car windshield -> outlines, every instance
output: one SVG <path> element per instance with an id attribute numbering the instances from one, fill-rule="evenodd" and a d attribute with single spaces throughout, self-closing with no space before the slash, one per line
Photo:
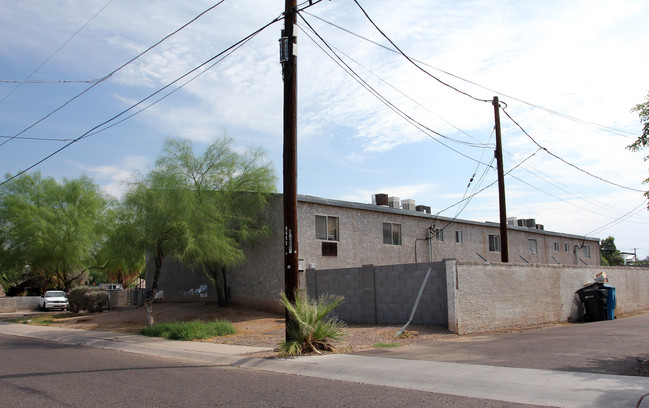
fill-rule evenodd
<path id="1" fill-rule="evenodd" d="M 61 291 L 48 291 L 47 293 L 46 291 L 45 297 L 65 297 L 65 292 Z"/>

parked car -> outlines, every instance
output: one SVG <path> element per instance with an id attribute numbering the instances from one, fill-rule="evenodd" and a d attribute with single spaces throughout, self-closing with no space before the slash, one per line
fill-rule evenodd
<path id="1" fill-rule="evenodd" d="M 58 309 L 67 310 L 69 309 L 69 302 L 66 293 L 62 291 L 56 290 L 50 290 L 45 292 L 45 294 L 41 296 L 39 302 L 41 310 L 46 310 L 58 308 Z"/>

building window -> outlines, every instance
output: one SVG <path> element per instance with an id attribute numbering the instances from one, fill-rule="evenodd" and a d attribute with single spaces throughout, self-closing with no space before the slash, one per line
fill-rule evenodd
<path id="1" fill-rule="evenodd" d="M 401 245 L 401 225 L 396 223 L 383 223 L 383 243 L 393 245 Z"/>
<path id="2" fill-rule="evenodd" d="M 492 252 L 500 252 L 501 250 L 501 244 L 500 235 L 496 235 L 490 234 L 488 235 L 489 241 L 489 251 Z"/>
<path id="3" fill-rule="evenodd" d="M 315 215 L 315 223 L 316 227 L 315 229 L 316 239 L 335 241 L 339 241 L 339 218 L 332 216 L 327 216 Z"/>
<path id="4" fill-rule="evenodd" d="M 443 229 L 435 229 L 435 239 L 436 241 L 443 242 L 444 240 L 444 236 L 443 231 L 444 233 Z"/>
<path id="5" fill-rule="evenodd" d="M 528 239 L 528 244 L 529 254 L 534 255 L 538 254 L 538 247 L 537 240 L 535 239 Z"/>
<path id="6" fill-rule="evenodd" d="M 583 246 L 584 257 L 587 258 L 591 258 L 591 255 L 590 246 L 586 245 Z"/>
<path id="7" fill-rule="evenodd" d="M 333 256 L 333 257 L 337 256 L 337 242 L 332 242 L 324 241 L 320 244 L 322 244 L 322 256 Z"/>
<path id="8" fill-rule="evenodd" d="M 570 253 L 569 249 L 569 245 L 568 243 L 564 243 L 564 252 L 568 253 L 569 251 Z"/>
<path id="9" fill-rule="evenodd" d="M 458 230 L 456 230 L 455 233 L 455 237 L 456 243 L 463 243 L 463 232 Z"/>
<path id="10" fill-rule="evenodd" d="M 555 242 L 553 242 L 554 251 L 558 252 L 559 250 L 559 244 L 556 240 Z"/>

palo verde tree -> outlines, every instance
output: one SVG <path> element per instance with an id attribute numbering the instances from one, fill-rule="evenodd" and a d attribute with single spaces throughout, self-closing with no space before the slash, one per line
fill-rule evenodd
<path id="1" fill-rule="evenodd" d="M 631 145 L 626 147 L 632 151 L 638 151 L 648 146 L 649 144 L 649 94 L 647 94 L 646 101 L 637 105 L 630 110 L 633 112 L 637 112 L 639 116 L 641 123 L 643 124 L 642 133 Z M 645 196 L 649 198 L 649 191 L 645 192 Z M 642 182 L 649 183 L 649 177 Z M 649 156 L 645 156 L 645 160 L 649 160 Z"/>
<path id="2" fill-rule="evenodd" d="M 167 139 L 163 151 L 154 168 L 138 181 L 126 195 L 124 203 L 133 218 L 132 225 L 136 228 L 140 244 L 150 256 L 153 266 L 151 285 L 145 299 L 148 326 L 154 325 L 153 302 L 157 289 L 163 258 L 170 257 L 192 266 L 203 268 L 214 280 L 219 290 L 220 302 L 227 293 L 226 268 L 245 260 L 241 244 L 267 233 L 268 228 L 260 222 L 259 215 L 266 202 L 268 194 L 274 191 L 275 177 L 271 164 L 265 162 L 263 153 L 257 149 L 251 149 L 244 153 L 239 153 L 230 148 L 231 139 L 224 137 L 210 144 L 202 155 L 195 155 L 190 141 Z"/>
<path id="3" fill-rule="evenodd" d="M 126 288 L 132 281 L 140 276 L 145 266 L 145 250 L 138 243 L 140 242 L 138 232 L 133 226 L 133 214 L 128 210 L 126 206 L 120 205 L 110 210 L 107 217 L 107 225 L 105 239 L 98 254 L 98 258 L 101 264 L 101 277 L 107 281 L 120 283 Z"/>
<path id="4" fill-rule="evenodd" d="M 4 269 L 31 279 L 39 286 L 41 291 L 51 288 L 59 288 L 67 291 L 92 268 L 96 267 L 95 255 L 102 237 L 104 226 L 104 215 L 109 201 L 89 178 L 84 176 L 74 180 L 65 179 L 60 183 L 52 178 L 44 178 L 37 172 L 33 174 L 24 174 L 0 187 L 0 240 L 2 247 L 0 258 Z"/>

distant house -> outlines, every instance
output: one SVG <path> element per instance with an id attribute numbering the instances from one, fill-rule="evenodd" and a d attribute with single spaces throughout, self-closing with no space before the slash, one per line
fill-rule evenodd
<path id="1" fill-rule="evenodd" d="M 494 222 L 478 222 L 431 215 L 429 207 L 415 206 L 413 200 L 405 200 L 401 206 L 398 199 L 380 195 L 375 195 L 373 204 L 351 202 L 299 195 L 298 200 L 298 253 L 300 260 L 300 270 L 313 269 L 319 270 L 354 267 L 370 264 L 386 265 L 429 262 L 452 258 L 457 260 L 495 263 L 501 261 L 501 242 L 499 224 Z M 245 249 L 247 258 L 245 263 L 234 268 L 229 275 L 233 301 L 258 307 L 280 309 L 277 302 L 278 294 L 284 289 L 283 206 L 282 195 L 273 195 L 268 205 L 266 219 L 272 230 L 271 236 Z M 510 263 L 521 263 L 595 266 L 600 264 L 599 238 L 547 231 L 533 220 L 510 219 L 508 233 Z M 167 300 L 215 300 L 213 286 L 204 273 L 168 261 L 163 264 L 159 285 Z M 196 290 L 206 286 L 199 298 Z"/>

